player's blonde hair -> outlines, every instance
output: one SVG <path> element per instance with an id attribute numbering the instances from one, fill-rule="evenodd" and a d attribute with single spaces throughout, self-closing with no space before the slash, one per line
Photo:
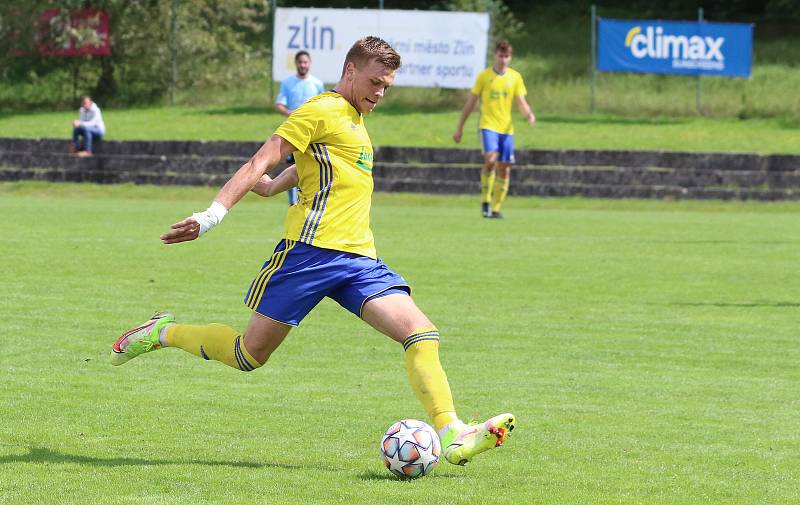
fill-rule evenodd
<path id="1" fill-rule="evenodd" d="M 348 52 L 345 58 L 342 75 L 344 75 L 348 62 L 352 62 L 355 66 L 359 68 L 373 60 L 376 60 L 390 70 L 397 70 L 401 64 L 401 58 L 391 45 L 381 38 L 373 36 L 367 36 L 355 42 Z"/>

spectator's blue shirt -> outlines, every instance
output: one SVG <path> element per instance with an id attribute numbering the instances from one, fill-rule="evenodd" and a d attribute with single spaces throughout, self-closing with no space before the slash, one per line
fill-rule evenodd
<path id="1" fill-rule="evenodd" d="M 299 79 L 296 75 L 292 75 L 284 80 L 281 84 L 279 94 L 276 100 L 276 104 L 281 104 L 287 107 L 291 112 L 296 109 L 310 98 L 324 92 L 324 84 L 320 80 L 308 74 L 306 79 Z"/>

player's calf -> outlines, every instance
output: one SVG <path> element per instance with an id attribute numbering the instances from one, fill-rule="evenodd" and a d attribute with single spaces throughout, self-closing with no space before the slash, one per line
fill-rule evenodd
<path id="1" fill-rule="evenodd" d="M 238 370 L 249 372 L 261 367 L 263 363 L 255 359 L 246 348 L 241 334 L 232 328 L 222 324 L 193 325 L 177 324 L 173 315 L 168 313 L 156 313 L 149 321 L 124 333 L 114 344 L 111 355 L 111 364 L 120 365 L 141 354 L 165 347 L 176 347 L 203 359 L 218 361 Z"/>

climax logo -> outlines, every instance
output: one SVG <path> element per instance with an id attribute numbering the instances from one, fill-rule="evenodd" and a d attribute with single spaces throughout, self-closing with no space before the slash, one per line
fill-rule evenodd
<path id="1" fill-rule="evenodd" d="M 632 55 L 636 58 L 641 59 L 646 57 L 660 59 L 668 59 L 712 63 L 716 66 L 721 66 L 725 58 L 720 49 L 725 41 L 725 37 L 703 37 L 696 35 L 689 37 L 682 35 L 664 35 L 662 26 L 652 27 L 647 27 L 643 34 L 640 25 L 629 30 L 625 39 L 625 46 L 630 48 Z"/>

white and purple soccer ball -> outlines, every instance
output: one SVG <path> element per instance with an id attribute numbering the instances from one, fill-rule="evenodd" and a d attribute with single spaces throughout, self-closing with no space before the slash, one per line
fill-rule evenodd
<path id="1" fill-rule="evenodd" d="M 424 476 L 431 472 L 437 466 L 441 453 L 441 447 L 439 438 L 435 430 L 424 422 L 412 419 L 405 419 L 397 422 L 388 428 L 381 441 L 381 453 L 384 463 L 388 470 L 397 476 L 404 479 L 412 479 Z"/>

